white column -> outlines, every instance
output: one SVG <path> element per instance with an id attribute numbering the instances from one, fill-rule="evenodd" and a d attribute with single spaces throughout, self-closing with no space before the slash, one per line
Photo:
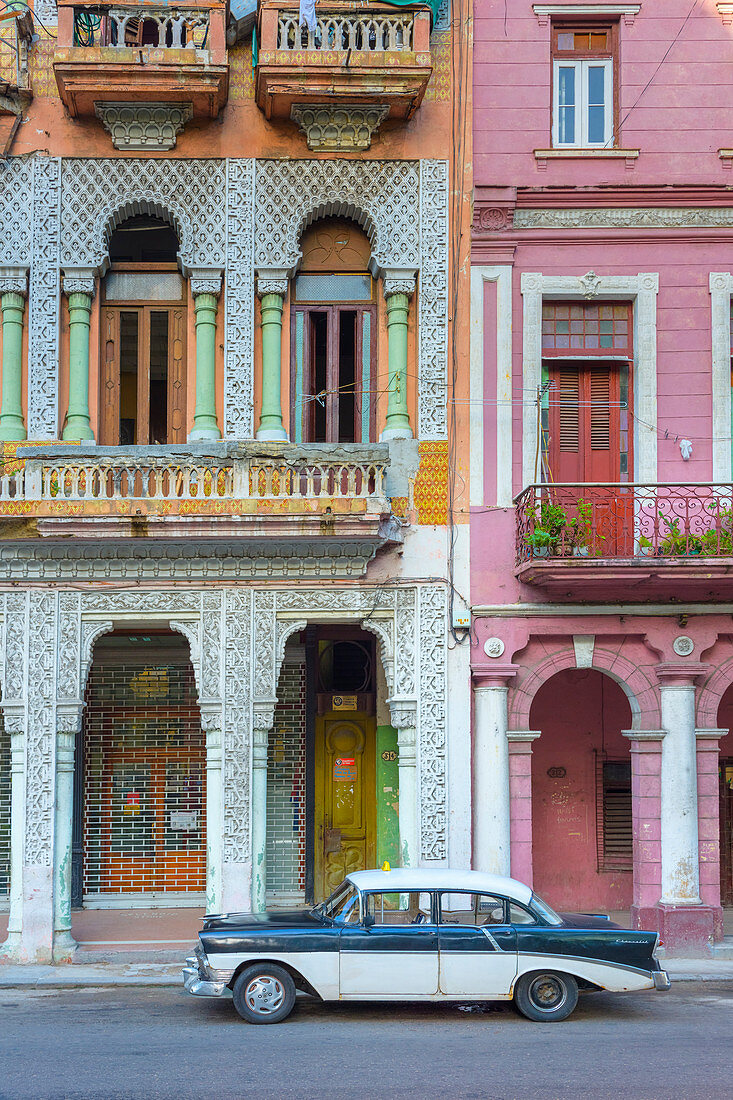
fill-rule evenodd
<path id="1" fill-rule="evenodd" d="M 70 959 L 76 947 L 71 931 L 71 892 L 74 764 L 76 733 L 75 729 L 57 730 L 56 743 L 56 787 L 54 853 L 54 932 L 53 953 L 54 961 L 65 961 Z"/>
<path id="2" fill-rule="evenodd" d="M 274 717 L 272 704 L 268 704 L 268 712 L 258 711 L 255 703 L 253 740 L 252 788 L 252 911 L 257 912 L 264 911 L 267 906 L 266 893 L 267 889 L 266 872 L 267 821 L 267 757 L 269 732 L 273 724 Z"/>
<path id="3" fill-rule="evenodd" d="M 205 728 L 206 744 L 206 838 L 207 860 L 206 891 L 206 906 L 207 914 L 221 912 L 222 906 L 222 764 L 222 736 L 220 711 L 209 717 L 202 706 L 202 720 Z"/>
<path id="4" fill-rule="evenodd" d="M 399 781 L 399 834 L 401 863 L 402 867 L 419 866 L 419 829 L 417 775 L 417 708 L 414 700 L 389 699 L 392 725 L 397 729 Z"/>
<path id="5" fill-rule="evenodd" d="M 503 875 L 510 875 L 511 857 L 508 726 L 507 705 L 509 680 L 516 675 L 516 668 L 504 667 L 473 672 L 474 710 L 473 769 L 473 869 Z"/>
<path id="6" fill-rule="evenodd" d="M 10 897 L 10 907 L 7 939 L 0 949 L 0 958 L 17 959 L 19 955 L 21 944 L 23 904 L 23 879 L 22 875 L 24 846 L 25 816 L 25 731 L 22 727 L 22 719 L 20 714 L 11 714 L 6 706 L 4 715 L 6 730 L 10 733 L 11 745 L 11 776 Z"/>
<path id="7" fill-rule="evenodd" d="M 667 732 L 662 742 L 661 785 L 661 904 L 676 906 L 700 905 L 699 877 L 696 735 L 695 730 L 695 680 L 702 672 L 702 666 L 681 663 L 656 666 L 660 685 L 662 726 Z"/>

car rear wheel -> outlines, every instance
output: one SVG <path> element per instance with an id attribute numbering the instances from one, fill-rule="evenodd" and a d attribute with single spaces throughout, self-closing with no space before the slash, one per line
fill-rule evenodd
<path id="1" fill-rule="evenodd" d="M 527 1018 L 539 1022 L 558 1022 L 565 1019 L 573 1012 L 578 1000 L 578 986 L 574 978 L 568 975 L 551 972 L 534 972 L 523 975 L 516 983 L 514 998 L 517 1009 Z"/>
<path id="2" fill-rule="evenodd" d="M 295 1001 L 296 991 L 292 976 L 284 969 L 276 965 L 266 965 L 258 964 L 245 969 L 236 980 L 233 987 L 233 999 L 236 1010 L 245 1021 L 256 1024 L 272 1024 L 284 1020 L 292 1011 Z"/>

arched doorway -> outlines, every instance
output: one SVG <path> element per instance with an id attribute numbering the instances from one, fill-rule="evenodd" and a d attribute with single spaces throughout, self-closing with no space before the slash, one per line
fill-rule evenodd
<path id="1" fill-rule="evenodd" d="M 324 218 L 311 225 L 303 234 L 301 241 L 302 261 L 292 285 L 291 404 L 293 411 L 293 438 L 295 442 L 371 442 L 375 431 L 374 379 L 376 372 L 376 284 L 370 273 L 371 245 L 368 237 L 356 223 L 348 219 Z"/>
<path id="2" fill-rule="evenodd" d="M 136 895 L 140 904 L 187 895 L 191 904 L 198 904 L 206 888 L 206 830 L 205 807 L 206 749 L 187 641 L 179 633 L 144 631 L 109 633 L 97 642 L 87 684 L 80 752 L 76 753 L 77 867 L 75 904 L 112 904 L 116 895 L 120 905 L 128 906 Z"/>
<path id="3" fill-rule="evenodd" d="M 531 706 L 531 728 L 542 732 L 533 745 L 532 765 L 533 887 L 556 908 L 567 910 L 623 911 L 631 906 L 633 879 L 631 777 L 629 744 L 620 731 L 631 726 L 631 707 L 621 687 L 607 675 L 591 669 L 574 669 L 557 673 L 540 688 Z"/>
<path id="4" fill-rule="evenodd" d="M 721 904 L 726 907 L 733 907 L 733 684 L 723 694 L 718 711 L 718 727 L 730 731 L 719 741 L 720 849 L 720 874 Z"/>
<path id="5" fill-rule="evenodd" d="M 178 268 L 179 241 L 174 229 L 163 220 L 146 214 L 126 219 L 112 232 L 109 243 L 110 269 L 102 282 L 100 378 L 100 443 L 111 446 L 184 443 L 186 439 L 186 383 L 187 285 Z"/>

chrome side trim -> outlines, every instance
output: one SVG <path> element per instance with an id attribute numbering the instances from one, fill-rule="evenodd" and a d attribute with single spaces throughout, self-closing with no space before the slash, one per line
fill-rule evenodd
<path id="1" fill-rule="evenodd" d="M 503 950 L 487 928 L 482 925 L 481 930 L 496 951 L 501 952 Z"/>
<path id="2" fill-rule="evenodd" d="M 671 985 L 671 981 L 667 972 L 663 970 L 652 972 L 652 976 L 654 983 L 655 990 L 666 991 L 670 989 Z"/>
<path id="3" fill-rule="evenodd" d="M 527 952 L 518 951 L 519 960 L 524 956 L 536 957 L 540 956 L 544 959 L 549 959 L 561 961 L 585 963 L 591 965 L 602 966 L 650 977 L 655 973 L 649 969 L 641 968 L 596 957 L 577 956 L 535 951 Z"/>

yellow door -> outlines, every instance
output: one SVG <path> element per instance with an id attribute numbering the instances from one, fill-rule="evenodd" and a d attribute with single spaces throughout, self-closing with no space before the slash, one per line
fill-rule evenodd
<path id="1" fill-rule="evenodd" d="M 374 865 L 376 846 L 375 748 L 376 742 L 375 719 L 356 713 L 345 716 L 327 715 L 317 719 L 315 746 L 315 852 L 314 881 L 316 900 L 324 899 L 336 888 L 348 873 Z"/>

